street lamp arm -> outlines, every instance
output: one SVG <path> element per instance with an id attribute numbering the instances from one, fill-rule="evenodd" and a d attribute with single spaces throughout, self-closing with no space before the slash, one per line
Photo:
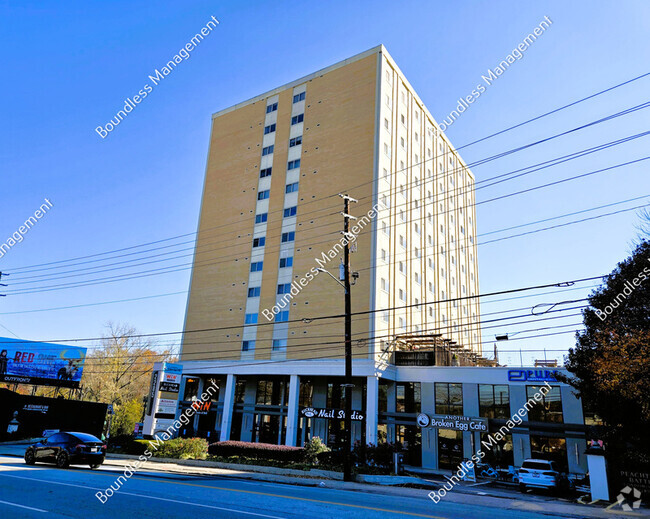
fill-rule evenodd
<path id="1" fill-rule="evenodd" d="M 345 291 L 346 289 L 345 285 L 327 270 L 326 269 L 317 267 L 316 270 L 320 272 L 323 272 L 327 274 L 333 279 L 340 285 L 342 286 Z"/>

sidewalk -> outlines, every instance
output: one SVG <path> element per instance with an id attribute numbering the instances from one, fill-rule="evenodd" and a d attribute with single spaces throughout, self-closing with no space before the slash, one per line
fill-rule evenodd
<path id="1" fill-rule="evenodd" d="M 159 458 L 152 458 L 139 469 L 140 473 L 162 478 L 166 474 L 223 478 L 233 478 L 288 485 L 323 487 L 338 490 L 379 494 L 421 499 L 430 501 L 431 511 L 435 510 L 435 504 L 427 496 L 429 490 L 438 490 L 444 482 L 443 478 L 438 481 L 406 476 L 370 476 L 360 477 L 361 481 L 350 483 L 342 481 L 341 474 L 327 471 L 302 471 L 281 469 L 270 467 L 228 464 L 198 460 L 183 460 Z M 459 502 L 480 506 L 489 505 L 517 511 L 544 511 L 569 518 L 650 517 L 650 512 L 646 508 L 629 513 L 625 512 L 618 507 L 606 510 L 604 505 L 585 505 L 541 495 L 524 495 L 514 492 L 489 488 L 482 483 L 476 484 L 456 485 L 444 498 L 445 503 Z M 139 459 L 136 455 L 108 454 L 103 466 L 104 469 L 122 471 Z M 0 444 L 0 455 L 23 458 L 25 449 L 25 444 Z"/>

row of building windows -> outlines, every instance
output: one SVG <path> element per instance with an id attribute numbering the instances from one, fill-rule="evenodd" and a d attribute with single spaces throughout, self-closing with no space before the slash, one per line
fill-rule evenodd
<path id="1" fill-rule="evenodd" d="M 292 267 L 293 263 L 293 257 L 289 257 L 285 258 L 280 258 L 279 263 L 279 268 L 287 268 Z M 252 262 L 250 272 L 261 272 L 263 269 L 263 261 L 259 261 L 257 262 Z M 284 233 L 283 238 L 287 235 L 293 235 L 291 236 L 287 236 L 287 241 L 293 241 L 295 238 L 295 233 L 291 232 L 292 233 Z"/>
<path id="2" fill-rule="evenodd" d="M 494 419 L 511 419 L 511 414 L 509 392 L 509 385 L 478 384 L 479 408 L 479 417 Z M 463 394 L 462 383 L 435 383 L 435 414 L 463 416 Z M 545 394 L 540 402 L 536 402 L 528 414 L 528 420 L 533 421 L 557 423 L 563 423 L 562 403 L 560 386 L 552 386 L 550 391 Z M 417 413 L 421 411 L 421 396 L 420 383 L 396 383 L 396 412 Z M 380 412 L 387 412 L 388 386 L 380 383 L 379 406 Z M 540 386 L 526 386 L 526 398 L 530 399 L 539 393 Z"/>

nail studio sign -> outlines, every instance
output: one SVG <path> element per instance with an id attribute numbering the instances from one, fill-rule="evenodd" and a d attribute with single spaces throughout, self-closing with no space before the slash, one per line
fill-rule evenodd
<path id="1" fill-rule="evenodd" d="M 341 409 L 335 409 L 319 408 L 307 407 L 301 409 L 300 413 L 302 417 L 313 418 L 340 419 L 345 419 L 345 410 Z M 361 421 L 364 419 L 364 415 L 357 411 L 352 411 L 351 416 L 351 420 Z"/>
<path id="2" fill-rule="evenodd" d="M 528 381 L 535 382 L 557 382 L 556 373 L 560 373 L 556 370 L 508 370 L 508 381 L 519 382 L 524 382 Z"/>

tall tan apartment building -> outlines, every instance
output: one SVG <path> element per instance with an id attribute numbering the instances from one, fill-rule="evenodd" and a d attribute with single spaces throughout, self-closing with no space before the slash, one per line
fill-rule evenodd
<path id="1" fill-rule="evenodd" d="M 474 201 L 474 177 L 384 47 L 380 46 L 214 114 L 181 357 L 184 375 L 181 401 L 188 402 L 212 377 L 221 381 L 213 418 L 199 417 L 195 429 L 229 439 L 299 443 L 315 434 L 336 442 L 343 422 L 301 414 L 306 409 L 343 409 L 339 385 L 343 374 L 343 290 L 338 282 L 315 267 L 324 267 L 337 277 L 342 254 L 329 253 L 341 239 L 343 201 L 338 195 L 342 192 L 359 201 L 351 204 L 350 213 L 367 221 L 352 247 L 351 269 L 359 275 L 352 289 L 353 374 L 355 381 L 352 406 L 364 417 L 353 424 L 355 437 L 369 441 L 420 437 L 413 415 L 405 426 L 381 416 L 383 405 L 388 413 L 400 398 L 412 403 L 421 401 L 427 367 L 471 362 L 481 355 L 478 271 Z M 323 266 L 324 252 L 330 260 Z"/>

